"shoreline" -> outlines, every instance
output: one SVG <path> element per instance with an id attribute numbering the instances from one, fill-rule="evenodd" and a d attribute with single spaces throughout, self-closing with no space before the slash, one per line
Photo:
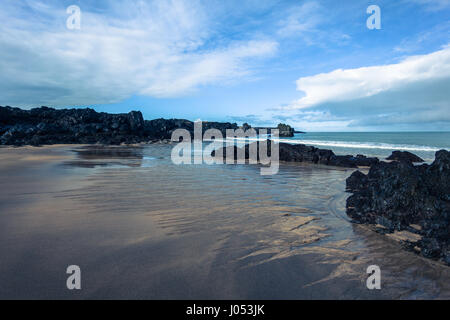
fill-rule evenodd
<path id="1" fill-rule="evenodd" d="M 426 239 L 405 244 L 429 258 L 442 259 L 450 266 L 450 248 L 445 236 L 445 230 L 450 225 L 444 209 L 448 204 L 449 182 L 439 177 L 447 177 L 450 168 L 448 164 L 449 152 L 444 150 L 436 152 L 436 159 L 432 164 L 414 165 L 414 163 L 423 163 L 424 160 L 407 151 L 393 151 L 387 162 L 375 157 L 367 157 L 361 154 L 355 155 L 337 155 L 331 150 L 318 148 L 298 143 L 294 144 L 279 142 L 279 160 L 289 162 L 303 162 L 354 169 L 369 168 L 367 176 L 358 171 L 354 172 L 347 180 L 347 190 L 353 194 L 347 204 L 347 213 L 356 222 L 383 225 L 389 234 L 410 228 L 406 221 L 421 225 L 424 231 L 418 231 L 419 234 L 428 233 Z M 103 146 L 122 146 L 126 147 L 150 144 L 171 144 L 172 133 L 177 129 L 184 129 L 191 133 L 195 131 L 193 122 L 180 119 L 170 119 L 144 120 L 140 112 L 133 111 L 127 114 L 116 114 L 98 113 L 91 109 L 62 109 L 58 110 L 45 107 L 28 110 L 0 106 L 0 144 L 27 145 L 84 145 L 93 148 Z M 236 124 L 212 122 L 205 122 L 202 126 L 202 131 L 214 128 L 223 133 L 229 129 L 236 130 L 240 128 Z M 282 129 L 286 135 L 292 133 L 296 130 L 287 125 L 280 124 L 278 128 Z M 374 204 L 394 200 L 393 208 L 385 208 Z M 251 143 L 244 145 L 245 160 L 250 158 L 249 151 Z M 433 198 L 434 208 L 428 204 L 428 195 L 439 194 Z M 393 191 L 390 185 L 392 179 L 403 182 L 395 184 Z M 421 211 L 433 212 L 432 217 L 421 215 Z M 437 231 L 431 227 L 437 220 L 440 227 Z M 236 159 L 239 147 L 234 146 L 232 150 Z M 403 221 L 397 221 L 396 214 L 401 212 Z M 411 179 L 418 182 L 419 186 L 409 184 Z M 371 209 L 364 207 L 366 203 L 373 203 Z M 251 129 L 250 125 L 246 124 L 240 129 Z M 388 190 L 379 196 L 379 190 Z M 407 199 L 400 204 L 398 198 Z M 404 184 L 408 185 L 409 191 L 405 191 Z M 260 142 L 253 142 L 258 149 Z M 436 181 L 428 182 L 433 176 Z M 421 198 L 420 202 L 415 202 L 417 197 Z M 440 170 L 439 176 L 433 172 Z M 386 210 L 392 213 L 386 216 Z M 414 201 L 415 207 L 410 206 Z"/>
<path id="2" fill-rule="evenodd" d="M 396 224 L 391 218 L 384 219 L 381 214 L 372 215 L 377 219 L 372 218 L 369 220 L 362 214 L 355 215 L 354 205 L 356 197 L 365 197 L 362 203 L 369 203 L 374 200 L 367 198 L 367 193 L 361 185 L 361 180 L 368 176 L 373 175 L 372 171 L 383 170 L 388 170 L 392 167 L 396 168 L 402 163 L 395 160 L 387 161 L 378 161 L 372 166 L 353 167 L 345 166 L 335 166 L 318 161 L 284 161 L 282 158 L 281 163 L 288 164 L 295 164 L 302 163 L 314 165 L 310 168 L 328 168 L 332 170 L 342 170 L 346 173 L 350 168 L 353 172 L 347 180 L 347 190 L 350 194 L 347 200 L 347 214 L 353 223 L 359 223 L 368 224 L 370 229 L 387 237 L 396 238 L 396 232 L 411 233 L 409 238 L 402 239 L 401 237 L 397 239 L 404 248 L 417 254 L 425 254 L 427 258 L 431 258 L 436 260 L 436 253 L 428 253 L 422 250 L 425 246 L 422 238 L 428 227 L 427 220 L 418 220 L 414 214 L 408 214 L 409 218 L 405 221 L 411 221 L 401 226 Z M 85 155 L 93 154 L 82 161 L 75 162 L 70 165 L 77 165 L 83 167 L 104 166 L 108 163 L 103 161 L 94 163 L 85 162 L 92 157 L 99 156 L 98 152 L 93 151 L 105 149 L 109 152 L 123 148 L 127 149 L 138 148 L 145 148 L 145 146 L 158 145 L 171 145 L 170 141 L 160 141 L 149 144 L 138 144 L 122 146 L 78 145 L 55 145 L 44 147 L 6 147 L 15 150 L 22 150 L 26 153 L 30 149 L 37 151 L 40 155 L 34 158 L 36 160 L 59 160 L 65 158 L 62 156 L 46 156 L 47 150 L 56 150 L 60 148 L 74 148 L 80 150 L 86 149 Z M 450 265 L 446 253 L 446 245 L 444 240 L 443 249 L 433 249 L 433 252 L 439 251 L 445 264 Z M 403 166 L 412 166 L 409 168 L 423 168 L 431 166 L 427 164 L 414 166 L 411 162 L 405 161 Z M 386 182 L 380 181 L 371 182 L 378 188 Z M 443 227 L 445 229 L 448 223 L 445 219 L 439 218 Z M 412 173 L 403 173 L 403 179 L 409 179 Z M 413 228 L 409 225 L 415 224 L 423 226 L 419 229 Z M 403 191 L 399 188 L 392 196 L 396 196 Z M 427 236 L 428 241 L 435 238 L 432 233 Z M 118 153 L 115 157 L 120 159 L 124 153 Z M 305 150 L 317 152 L 321 149 L 307 149 Z M 14 165 L 17 159 L 10 159 L 10 163 Z M 24 160 L 33 160 L 34 157 L 25 157 Z M 388 175 L 397 174 L 397 168 Z M 142 162 L 138 161 L 133 166 L 140 166 Z M 419 238 L 411 240 L 414 235 L 420 236 Z M 444 187 L 439 187 L 443 190 L 449 190 Z M 115 163 L 121 165 L 121 160 Z M 359 211 L 368 210 L 360 208 Z M 420 204 L 419 207 L 424 205 Z"/>
<path id="3" fill-rule="evenodd" d="M 70 294 L 58 285 L 64 278 L 66 265 L 76 263 L 82 268 L 85 285 L 79 299 L 109 298 L 174 299 L 180 298 L 255 299 L 378 299 L 414 297 L 450 297 L 449 268 L 405 251 L 397 244 L 363 226 L 350 223 L 345 214 L 345 178 L 353 169 L 337 168 L 306 163 L 282 163 L 280 176 L 262 179 L 253 166 L 197 166 L 177 167 L 170 163 L 170 145 L 148 145 L 136 154 L 138 158 L 154 157 L 149 167 L 145 162 L 139 167 L 132 166 L 135 158 L 127 153 L 113 154 L 106 159 L 108 148 L 102 153 L 87 154 L 73 151 L 90 151 L 91 146 L 71 146 L 25 149 L 23 153 L 47 154 L 49 149 L 69 157 L 65 159 L 18 161 L 15 170 L 0 167 L 0 176 L 9 175 L 1 183 L 9 189 L 0 196 L 8 214 L 0 215 L 4 228 L 1 247 L 7 248 L 0 264 L 2 286 L 0 296 L 12 298 L 67 298 Z M 386 287 L 380 292 L 369 292 L 365 286 L 366 267 L 374 262 L 381 266 Z M 80 167 L 78 161 L 105 162 L 108 166 Z M 400 289 L 412 279 L 416 288 L 407 290 Z M 124 156 L 121 167 L 114 166 L 118 156 Z M 416 270 L 413 276 L 404 273 L 405 268 Z M 11 155 L 22 152 L 19 148 L 10 148 Z M 33 259 L 22 259 L 33 251 Z M 22 290 L 9 291 L 12 284 Z M 213 187 L 221 185 L 221 189 L 215 191 Z M 31 276 L 35 281 L 26 283 Z M 14 270 L 22 270 L 19 276 Z"/>

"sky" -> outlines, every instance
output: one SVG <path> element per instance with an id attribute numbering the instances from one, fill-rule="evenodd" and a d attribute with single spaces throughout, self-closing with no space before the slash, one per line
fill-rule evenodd
<path id="1" fill-rule="evenodd" d="M 45 0 L 1 0 L 0 8 L 0 104 L 28 109 L 45 105 L 51 107 L 91 107 L 98 111 L 118 113 L 140 110 L 146 119 L 171 118 L 212 121 L 247 122 L 255 126 L 272 126 L 282 122 L 305 131 L 450 131 L 450 0 L 310 0 L 164 0 L 154 1 L 132 0 Z M 369 29 L 366 24 L 373 12 L 366 12 L 371 4 L 380 7 L 381 29 Z M 74 12 L 66 9 L 74 5 L 80 9 L 80 28 L 73 28 Z"/>

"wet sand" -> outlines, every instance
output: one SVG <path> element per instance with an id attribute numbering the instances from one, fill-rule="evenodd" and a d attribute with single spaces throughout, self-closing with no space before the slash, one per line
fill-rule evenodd
<path id="1" fill-rule="evenodd" d="M 151 145 L 130 147 L 110 147 L 56 146 L 40 148 L 0 148 L 0 299 L 327 299 L 450 299 L 450 268 L 403 250 L 394 237 L 383 236 L 364 226 L 351 224 L 345 214 L 345 180 L 353 171 L 308 164 L 282 164 L 278 176 L 260 176 L 258 165 L 196 165 L 174 166 L 170 160 L 171 145 Z M 66 287 L 66 268 L 70 265 L 80 265 L 82 272 L 82 291 L 69 291 Z M 379 265 L 382 273 L 382 289 L 373 291 L 366 288 L 366 270 L 369 265 Z"/>

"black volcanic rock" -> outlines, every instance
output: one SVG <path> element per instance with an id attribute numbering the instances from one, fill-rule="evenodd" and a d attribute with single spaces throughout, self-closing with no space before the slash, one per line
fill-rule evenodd
<path id="1" fill-rule="evenodd" d="M 420 163 L 424 162 L 424 160 L 414 154 L 407 151 L 393 151 L 391 155 L 391 156 L 385 159 L 388 160 L 403 161 L 407 161 L 415 163 Z"/>
<path id="2" fill-rule="evenodd" d="M 232 123 L 226 122 L 225 123 L 219 122 L 203 122 L 203 130 L 205 131 L 211 129 L 216 129 L 222 132 L 223 137 L 226 137 L 227 130 L 235 130 L 239 129 L 239 127 L 236 123 Z"/>
<path id="3" fill-rule="evenodd" d="M 270 132 L 275 129 L 279 131 L 279 137 L 294 137 L 294 134 L 298 131 L 295 131 L 295 129 L 288 125 L 280 123 L 276 128 L 270 127 L 256 127 L 254 128 L 258 133 L 259 134 L 261 130 L 266 130 L 264 131 L 268 134 L 272 133 Z"/>
<path id="4" fill-rule="evenodd" d="M 357 171 L 347 179 L 347 191 L 354 193 L 347 200 L 347 213 L 355 222 L 362 223 L 383 225 L 390 232 L 405 230 L 410 230 L 412 224 L 418 225 L 422 228 L 418 232 L 423 238 L 414 245 L 421 249 L 421 254 L 426 257 L 440 259 L 450 265 L 450 152 L 443 150 L 437 152 L 435 161 L 430 165 L 425 164 L 415 167 L 410 161 L 396 161 L 389 163 L 383 162 L 373 165 L 367 175 Z"/>
<path id="5" fill-rule="evenodd" d="M 146 140 L 144 136 L 145 124 L 141 112 L 131 112 L 128 114 L 114 114 L 98 113 L 91 109 L 66 109 L 58 110 L 46 107 L 37 108 L 29 110 L 22 110 L 18 108 L 4 107 L 0 107 L 0 144 L 5 145 L 35 145 L 65 143 L 79 143 L 83 144 L 100 143 L 109 144 L 132 143 L 140 142 Z"/>
<path id="6" fill-rule="evenodd" d="M 279 131 L 279 137 L 293 137 L 294 135 L 295 129 L 288 125 L 280 123 L 277 127 L 277 128 Z"/>
<path id="7" fill-rule="evenodd" d="M 379 163 L 379 159 L 375 157 L 367 157 L 363 155 L 357 155 L 355 159 L 355 162 L 358 167 L 370 167 L 375 164 Z"/>
<path id="8" fill-rule="evenodd" d="M 146 120 L 145 125 L 146 135 L 154 139 L 171 139 L 173 132 L 178 129 L 185 129 L 190 133 L 192 138 L 194 138 L 194 122 L 188 120 L 176 119 L 156 119 L 154 120 Z M 202 123 L 203 132 L 210 129 L 216 129 L 221 131 L 222 135 L 226 137 L 226 130 L 234 130 L 238 129 L 237 124 L 233 123 L 207 122 Z"/>
<path id="9" fill-rule="evenodd" d="M 330 160 L 328 164 L 330 165 L 342 167 L 357 168 L 356 162 L 356 158 L 351 155 L 342 156 L 338 156 L 334 155 L 330 158 Z"/>
<path id="10" fill-rule="evenodd" d="M 92 109 L 56 109 L 44 107 L 27 110 L 8 107 L 0 107 L 0 145 L 33 145 L 56 144 L 95 144 L 95 143 L 116 145 L 122 143 L 131 144 L 153 140 L 170 139 L 175 129 L 187 129 L 193 137 L 194 129 L 194 123 L 188 120 L 176 119 L 160 119 L 145 121 L 140 111 L 133 111 L 127 114 L 118 114 L 98 113 Z M 238 129 L 237 124 L 212 122 L 203 122 L 203 130 L 214 128 L 219 130 L 225 135 L 227 129 Z"/>
<path id="11" fill-rule="evenodd" d="M 186 120 L 172 119 L 167 120 L 165 119 L 157 119 L 153 120 L 145 120 L 145 135 L 153 139 L 170 139 L 174 131 L 178 129 L 184 129 L 188 131 L 193 134 L 194 128 L 194 123 L 190 121 Z"/>
<path id="12" fill-rule="evenodd" d="M 350 156 L 337 156 L 330 150 L 318 148 L 301 144 L 295 144 L 279 143 L 279 160 L 287 162 L 308 162 L 318 164 L 351 168 L 356 168 L 359 166 L 370 166 L 379 163 L 379 158 L 369 158 L 360 155 L 356 157 Z M 249 159 L 249 145 L 245 145 L 245 159 Z M 270 147 L 271 147 L 270 140 L 267 140 L 268 150 L 268 156 L 271 156 Z M 222 151 L 225 158 L 226 153 L 226 149 L 224 147 Z M 255 142 L 252 144 L 257 144 L 257 148 L 259 148 L 259 142 Z M 212 151 L 212 156 L 214 156 L 216 152 Z M 239 149 L 234 146 L 235 151 Z"/>
<path id="13" fill-rule="evenodd" d="M 365 190 L 367 186 L 368 180 L 367 176 L 358 170 L 357 169 L 346 181 L 346 191 L 351 192 L 356 192 L 360 191 Z"/>
<path id="14" fill-rule="evenodd" d="M 284 143 L 280 143 L 279 146 L 280 153 L 279 158 L 281 161 L 294 162 L 318 162 L 318 156 L 315 152 L 319 150 L 314 147 L 301 144 L 296 145 L 292 145 Z"/>

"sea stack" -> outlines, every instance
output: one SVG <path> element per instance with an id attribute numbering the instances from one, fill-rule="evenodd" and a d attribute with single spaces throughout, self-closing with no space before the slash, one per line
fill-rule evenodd
<path id="1" fill-rule="evenodd" d="M 294 137 L 294 135 L 295 129 L 290 126 L 289 125 L 280 123 L 277 127 L 277 128 L 279 131 L 279 136 L 282 137 Z"/>

